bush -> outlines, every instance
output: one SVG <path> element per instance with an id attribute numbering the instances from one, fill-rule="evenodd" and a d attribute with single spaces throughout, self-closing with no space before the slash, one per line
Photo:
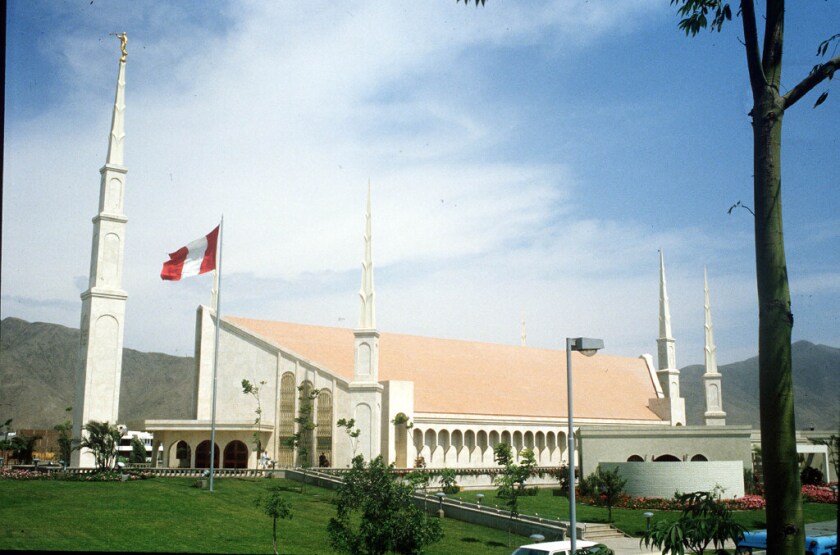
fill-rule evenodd
<path id="1" fill-rule="evenodd" d="M 802 470 L 800 474 L 801 483 L 803 486 L 808 485 L 824 485 L 824 480 L 823 473 L 819 470 L 810 466 L 805 466 Z"/>
<path id="2" fill-rule="evenodd" d="M 829 487 L 812 485 L 804 485 L 801 490 L 803 501 L 815 503 L 837 503 L 837 498 L 834 492 Z"/>

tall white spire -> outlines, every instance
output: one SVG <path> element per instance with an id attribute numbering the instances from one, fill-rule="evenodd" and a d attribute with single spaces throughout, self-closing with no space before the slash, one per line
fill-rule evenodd
<path id="1" fill-rule="evenodd" d="M 704 278 L 705 344 L 704 348 L 705 354 L 705 372 L 703 377 L 706 405 L 705 419 L 706 425 L 725 425 L 725 413 L 722 407 L 722 392 L 721 375 L 718 371 L 716 359 L 716 348 L 714 342 L 707 273 L 704 266 Z"/>
<path id="2" fill-rule="evenodd" d="M 361 286 L 359 291 L 360 301 L 360 312 L 358 324 L 358 329 L 376 329 L 375 316 L 375 298 L 372 253 L 371 196 L 370 180 L 368 186 L 367 207 L 365 219 L 364 250 L 364 259 L 362 262 L 362 277 Z"/>
<path id="3" fill-rule="evenodd" d="M 379 357 L 379 333 L 376 329 L 375 317 L 373 268 L 371 242 L 371 189 L 369 180 L 364 241 L 365 245 L 365 253 L 362 265 L 362 283 L 359 291 L 360 301 L 360 312 L 358 328 L 354 330 L 354 377 L 349 387 L 352 414 L 361 433 L 357 441 L 358 452 L 368 461 L 382 453 L 382 435 L 383 385 L 378 381 Z"/>
<path id="4" fill-rule="evenodd" d="M 126 36 L 124 32 L 120 37 L 122 47 L 106 162 L 100 170 L 99 212 L 93 219 L 93 235 L 88 289 L 82 295 L 80 355 L 76 373 L 76 385 L 73 422 L 75 438 L 82 437 L 81 426 L 92 420 L 105 421 L 116 426 L 119 416 L 119 403 L 126 305 L 127 295 L 122 286 L 127 218 L 124 212 L 124 201 L 127 170 L 124 166 L 124 138 Z M 71 462 L 73 466 L 89 467 L 94 465 L 94 457 L 89 450 L 73 451 Z"/>
<path id="5" fill-rule="evenodd" d="M 675 348 L 675 341 L 671 334 L 671 325 L 669 303 L 666 284 L 663 252 L 660 249 L 660 288 L 659 311 L 659 336 L 657 340 L 658 354 L 658 367 L 657 374 L 664 397 L 652 400 L 650 407 L 664 420 L 668 420 L 673 426 L 686 424 L 685 409 L 685 401 L 680 395 L 680 373 L 676 365 Z"/>
<path id="6" fill-rule="evenodd" d="M 658 349 L 658 366 L 660 370 L 665 369 L 676 369 L 675 352 L 675 341 L 671 333 L 671 321 L 665 274 L 664 261 L 664 253 L 660 249 L 660 288 L 659 311 L 659 338 L 657 339 Z"/>
<path id="7" fill-rule="evenodd" d="M 522 315 L 521 324 L 521 346 L 527 346 L 527 342 L 526 325 L 524 314 Z"/>

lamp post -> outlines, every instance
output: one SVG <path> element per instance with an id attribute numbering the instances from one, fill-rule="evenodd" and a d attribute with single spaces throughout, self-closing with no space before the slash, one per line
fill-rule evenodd
<path id="1" fill-rule="evenodd" d="M 643 515 L 646 519 L 646 529 L 649 534 L 650 531 L 651 519 L 654 513 L 650 512 L 644 512 Z"/>
<path id="2" fill-rule="evenodd" d="M 603 339 L 580 338 L 566 338 L 567 370 L 568 437 L 569 469 L 569 502 L 570 524 L 570 553 L 574 555 L 576 550 L 576 517 L 575 494 L 575 458 L 573 425 L 572 351 L 577 351 L 586 356 L 591 356 L 604 347 Z"/>
<path id="3" fill-rule="evenodd" d="M 485 495 L 480 493 L 476 495 L 478 505 L 481 506 L 481 503 Z"/>
<path id="4" fill-rule="evenodd" d="M 447 495 L 443 492 L 437 492 L 435 495 L 437 496 L 439 500 L 439 504 L 438 517 L 440 518 L 444 518 L 443 501 L 446 496 Z"/>

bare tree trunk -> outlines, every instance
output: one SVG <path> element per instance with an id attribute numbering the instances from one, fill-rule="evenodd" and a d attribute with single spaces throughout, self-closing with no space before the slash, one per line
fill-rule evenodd
<path id="1" fill-rule="evenodd" d="M 783 111 L 777 93 L 767 86 L 765 92 L 756 102 L 753 114 L 754 140 L 754 180 L 756 269 L 759 309 L 759 382 L 761 437 L 765 489 L 768 555 L 803 553 L 805 537 L 796 447 L 791 355 L 791 333 L 793 324 L 783 236 L 780 164 L 780 152 Z"/>

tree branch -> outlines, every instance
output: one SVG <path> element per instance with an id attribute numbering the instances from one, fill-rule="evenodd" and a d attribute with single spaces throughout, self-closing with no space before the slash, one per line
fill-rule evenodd
<path id="1" fill-rule="evenodd" d="M 752 0 L 742 0 L 741 4 L 744 33 L 747 63 L 752 90 L 754 99 L 758 97 L 759 90 L 767 84 L 762 65 L 758 40 L 755 15 L 755 9 Z"/>
<path id="2" fill-rule="evenodd" d="M 825 63 L 815 68 L 808 76 L 782 96 L 783 109 L 790 107 L 817 85 L 827 78 L 831 78 L 836 70 L 840 68 L 840 56 L 836 56 Z"/>

